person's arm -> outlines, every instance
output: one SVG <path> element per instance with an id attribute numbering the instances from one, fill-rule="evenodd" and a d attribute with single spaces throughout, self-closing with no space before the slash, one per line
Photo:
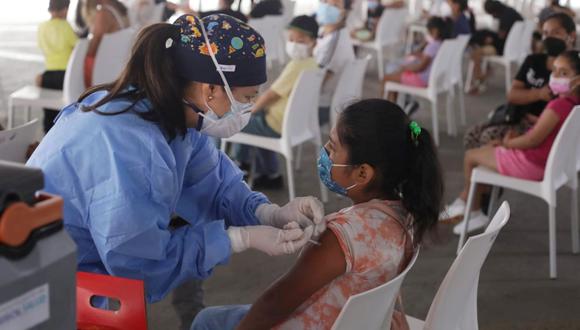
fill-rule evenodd
<path id="1" fill-rule="evenodd" d="M 250 330 L 269 329 L 288 318 L 297 308 L 311 297 L 316 292 L 330 283 L 346 271 L 346 263 L 345 256 L 335 235 L 332 231 L 328 230 L 320 237 L 321 246 L 311 246 L 305 250 L 291 270 L 277 281 L 261 295 L 253 305 L 248 313 L 238 326 L 238 330 Z"/>
<path id="2" fill-rule="evenodd" d="M 525 105 L 533 103 L 539 101 L 545 101 L 547 102 L 551 100 L 553 96 L 549 86 L 545 86 L 541 88 L 532 88 L 530 89 L 526 88 L 524 82 L 516 79 L 512 83 L 512 85 L 507 98 L 508 102 L 515 105 Z"/>
<path id="3" fill-rule="evenodd" d="M 212 141 L 204 135 L 196 132 L 191 132 L 192 150 L 185 174 L 182 192 L 176 208 L 176 213 L 191 223 L 195 223 L 199 214 L 204 214 L 213 219 L 224 219 L 227 226 L 237 226 L 260 225 L 259 220 L 256 216 L 256 211 L 259 205 L 270 202 L 264 195 L 258 192 L 253 192 L 243 180 L 243 174 L 227 155 L 217 149 Z"/>
<path id="4" fill-rule="evenodd" d="M 415 56 L 417 56 L 419 60 L 417 62 L 407 65 L 402 66 L 401 69 L 405 71 L 417 72 L 421 72 L 428 68 L 432 60 L 432 58 L 422 53 Z"/>
<path id="5" fill-rule="evenodd" d="M 553 110 L 548 108 L 543 111 L 537 122 L 529 132 L 523 135 L 513 138 L 511 134 L 506 135 L 502 145 L 507 148 L 518 149 L 529 149 L 537 147 L 549 136 L 556 127 L 560 119 L 558 114 Z"/>
<path id="6" fill-rule="evenodd" d="M 267 109 L 279 100 L 281 99 L 281 96 L 274 91 L 270 89 L 269 88 L 266 92 L 261 95 L 260 96 L 255 103 L 253 110 L 252 108 L 252 113 L 255 113 Z"/>

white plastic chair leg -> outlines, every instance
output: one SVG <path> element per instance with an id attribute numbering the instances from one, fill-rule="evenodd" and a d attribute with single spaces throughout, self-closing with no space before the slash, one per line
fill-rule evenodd
<path id="1" fill-rule="evenodd" d="M 511 79 L 512 81 L 511 74 L 512 76 L 511 72 L 512 62 L 508 61 L 505 68 L 505 82 L 506 96 L 509 92 L 511 87 Z"/>
<path id="2" fill-rule="evenodd" d="M 436 96 L 434 101 L 433 99 L 432 102 L 432 116 L 433 138 L 436 146 L 439 146 L 439 134 L 438 119 L 437 98 Z"/>
<path id="3" fill-rule="evenodd" d="M 292 161 L 291 157 L 286 157 L 287 180 L 287 181 L 289 192 L 289 200 L 293 200 L 295 197 L 295 192 L 294 179 Z"/>
<path id="4" fill-rule="evenodd" d="M 557 279 L 557 269 L 556 250 L 557 246 L 556 239 L 556 207 L 549 204 L 549 253 L 550 275 L 550 279 Z"/>
<path id="5" fill-rule="evenodd" d="M 382 81 L 384 77 L 384 56 L 382 47 L 378 46 L 376 52 L 377 50 L 377 62 L 378 66 L 377 67 L 378 73 L 378 77 L 379 81 Z"/>
<path id="6" fill-rule="evenodd" d="M 468 66 L 466 78 L 466 80 L 464 88 L 464 92 L 467 93 L 469 92 L 469 88 L 470 89 L 473 82 L 474 66 L 474 62 L 471 60 L 470 59 Z"/>
<path id="7" fill-rule="evenodd" d="M 456 129 L 454 113 L 452 110 L 452 101 L 454 97 L 453 94 L 454 94 L 452 88 L 446 93 L 446 111 L 448 136 L 455 136 L 456 134 Z"/>
<path id="8" fill-rule="evenodd" d="M 461 125 L 466 127 L 466 115 L 465 102 L 465 98 L 463 92 L 464 88 L 462 80 L 459 80 L 458 89 L 458 96 L 460 115 Z"/>
<path id="9" fill-rule="evenodd" d="M 477 185 L 477 183 L 472 181 L 470 187 L 467 201 L 463 219 L 463 227 L 461 232 L 457 250 L 457 254 L 459 254 L 466 240 L 468 226 L 469 218 L 471 211 L 474 196 Z"/>
<path id="10" fill-rule="evenodd" d="M 571 194 L 571 234 L 572 248 L 572 252 L 576 254 L 580 252 L 579 224 L 578 213 L 578 193 L 577 188 L 573 188 Z"/>

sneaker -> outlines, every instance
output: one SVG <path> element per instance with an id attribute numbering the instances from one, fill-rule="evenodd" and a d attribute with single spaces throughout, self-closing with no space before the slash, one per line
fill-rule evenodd
<path id="1" fill-rule="evenodd" d="M 266 175 L 262 175 L 254 179 L 253 185 L 252 189 L 279 189 L 283 188 L 283 179 L 282 175 L 279 175 L 273 178 Z"/>
<path id="2" fill-rule="evenodd" d="M 467 231 L 469 233 L 480 230 L 486 228 L 490 221 L 489 217 L 485 215 L 482 211 L 474 211 L 470 213 Z M 463 230 L 463 221 L 462 221 L 453 228 L 453 234 L 460 235 Z"/>
<path id="3" fill-rule="evenodd" d="M 451 204 L 446 206 L 443 212 L 440 213 L 439 218 L 440 223 L 451 223 L 455 222 L 460 221 L 464 214 L 466 206 L 465 202 L 461 198 L 457 198 Z"/>

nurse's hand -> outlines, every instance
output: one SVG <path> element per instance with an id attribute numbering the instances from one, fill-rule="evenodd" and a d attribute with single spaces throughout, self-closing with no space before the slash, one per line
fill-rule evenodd
<path id="1" fill-rule="evenodd" d="M 232 250 L 237 253 L 244 251 L 251 248 L 261 251 L 271 256 L 275 256 L 295 253 L 305 245 L 312 236 L 313 228 L 312 226 L 305 228 L 303 231 L 297 223 L 291 223 L 286 225 L 284 229 L 280 229 L 269 226 L 257 226 L 235 227 L 230 227 L 227 231 L 230 238 Z"/>
<path id="2" fill-rule="evenodd" d="M 256 211 L 256 215 L 261 224 L 280 228 L 284 228 L 288 223 L 295 222 L 299 224 L 301 228 L 306 228 L 309 226 L 314 226 L 313 237 L 317 238 L 326 230 L 326 223 L 324 220 L 324 205 L 317 198 L 309 196 L 310 197 L 298 197 L 281 207 L 275 204 L 263 204 L 258 207 Z"/>

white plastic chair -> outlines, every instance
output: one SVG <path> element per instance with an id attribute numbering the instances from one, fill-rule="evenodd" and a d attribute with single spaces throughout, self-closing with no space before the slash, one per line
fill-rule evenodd
<path id="1" fill-rule="evenodd" d="M 362 98 L 362 92 L 366 70 L 370 59 L 370 55 L 362 59 L 356 59 L 343 69 L 332 99 L 330 111 L 330 128 L 335 125 L 338 115 L 344 108 L 344 106 L 350 102 L 358 100 Z"/>
<path id="2" fill-rule="evenodd" d="M 409 263 L 403 271 L 393 279 L 386 283 L 373 289 L 367 291 L 350 297 L 342 309 L 339 315 L 332 326 L 331 330 L 349 330 L 358 329 L 373 330 L 390 329 L 391 325 L 392 317 L 397 300 L 399 296 L 401 286 L 408 272 L 414 266 L 419 254 L 419 249 L 417 249 Z"/>
<path id="3" fill-rule="evenodd" d="M 470 37 L 470 35 L 459 35 L 455 40 L 455 46 L 452 52 L 453 59 L 449 62 L 451 73 L 451 84 L 452 86 L 451 91 L 454 95 L 453 99 L 457 96 L 459 104 L 460 120 L 462 125 L 466 125 L 466 117 L 465 102 L 463 92 L 464 88 L 463 73 L 463 60 Z"/>
<path id="4" fill-rule="evenodd" d="M 63 91 L 48 89 L 30 85 L 24 87 L 12 93 L 9 97 L 9 108 L 7 129 L 14 128 L 14 120 L 16 107 L 20 106 L 27 107 L 26 122 L 31 121 L 31 112 L 32 108 L 39 108 L 60 109 L 66 105 L 75 101 L 81 94 L 84 90 L 83 73 L 83 67 L 84 61 L 88 47 L 88 40 L 82 39 L 77 42 L 70 56 L 65 74 L 63 86 Z"/>
<path id="5" fill-rule="evenodd" d="M 411 330 L 427 329 L 432 330 L 478 330 L 477 311 L 477 297 L 479 277 L 481 268 L 499 232 L 505 225 L 510 217 L 510 208 L 508 203 L 504 202 L 496 214 L 484 233 L 470 238 L 457 256 L 442 282 L 433 300 L 425 321 L 410 316 L 406 316 Z"/>
<path id="6" fill-rule="evenodd" d="M 128 28 L 112 33 L 104 35 L 102 39 L 96 54 L 92 80 L 92 85 L 96 85 L 109 83 L 117 79 L 125 66 L 130 54 L 136 32 L 133 28 Z"/>
<path id="7" fill-rule="evenodd" d="M 511 189 L 532 195 L 541 198 L 549 205 L 549 244 L 550 276 L 553 280 L 557 277 L 556 248 L 556 208 L 557 204 L 556 195 L 557 190 L 566 184 L 572 189 L 571 200 L 571 226 L 572 248 L 573 253 L 580 253 L 579 239 L 577 185 L 578 186 L 577 168 L 578 152 L 578 141 L 580 137 L 580 107 L 576 107 L 561 128 L 550 151 L 545 170 L 543 181 L 530 181 L 502 175 L 479 166 L 472 172 L 470 188 L 464 217 L 463 228 L 459 241 L 458 250 L 460 249 L 466 237 L 469 219 L 467 210 L 470 210 L 477 184 L 493 185 L 492 194 L 488 211 L 493 211 L 493 204 L 497 198 L 500 187 Z"/>
<path id="8" fill-rule="evenodd" d="M 289 99 L 284 116 L 282 127 L 282 134 L 280 138 L 273 138 L 254 135 L 243 133 L 239 133 L 228 139 L 222 139 L 221 144 L 221 150 L 225 152 L 227 143 L 237 143 L 256 147 L 273 151 L 282 155 L 286 161 L 287 177 L 290 201 L 295 198 L 295 191 L 293 169 L 293 148 L 310 141 L 314 143 L 318 151 L 322 145 L 318 116 L 319 96 L 325 70 L 305 70 L 295 84 Z M 322 200 L 326 202 L 328 198 L 327 191 L 323 183 L 319 182 Z"/>
<path id="9" fill-rule="evenodd" d="M 0 131 L 0 160 L 22 163 L 26 163 L 26 152 L 30 144 L 34 142 L 40 126 L 40 122 L 37 118 L 30 122 L 16 128 Z"/>
<path id="10" fill-rule="evenodd" d="M 375 39 L 368 42 L 359 42 L 354 39 L 354 44 L 364 49 L 370 50 L 376 53 L 377 57 L 378 71 L 379 80 L 382 80 L 384 73 L 384 49 L 388 47 L 392 47 L 398 44 L 400 41 L 408 12 L 407 9 L 389 9 L 384 11 L 379 21 L 377 28 Z"/>
<path id="11" fill-rule="evenodd" d="M 482 60 L 482 67 L 485 72 L 490 63 L 503 66 L 505 69 L 505 83 L 506 93 L 509 92 L 512 80 L 512 66 L 520 61 L 522 57 L 522 52 L 524 31 L 525 27 L 524 22 L 520 21 L 514 23 L 508 35 L 505 43 L 503 55 L 484 56 Z M 466 93 L 467 93 L 472 84 L 474 67 L 473 61 L 470 61 L 468 69 L 466 85 Z M 530 39 L 526 42 L 531 43 L 531 34 Z"/>
<path id="12" fill-rule="evenodd" d="M 286 59 L 285 46 L 285 42 L 284 31 L 286 24 L 284 16 L 269 16 L 249 20 L 248 24 L 261 34 L 265 41 L 268 52 L 267 61 L 268 67 L 272 67 L 274 61 L 280 64 L 284 64 Z"/>
<path id="13" fill-rule="evenodd" d="M 523 63 L 523 62 L 528 55 L 532 53 L 532 42 L 533 34 L 537 27 L 537 23 L 532 19 L 524 21 L 524 27 L 522 31 L 521 44 L 520 53 L 519 64 Z"/>
<path id="14" fill-rule="evenodd" d="M 451 110 L 451 97 L 450 93 L 451 87 L 450 80 L 449 65 L 455 46 L 455 40 L 445 40 L 439 50 L 432 63 L 428 85 L 426 88 L 420 87 L 415 87 L 393 82 L 389 82 L 385 84 L 384 93 L 385 97 L 391 92 L 396 92 L 404 94 L 412 95 L 426 99 L 431 103 L 433 134 L 435 144 L 439 146 L 438 102 L 438 96 L 443 93 L 447 93 L 447 116 L 448 132 L 451 136 L 456 130 L 454 126 L 455 121 L 454 116 Z"/>

